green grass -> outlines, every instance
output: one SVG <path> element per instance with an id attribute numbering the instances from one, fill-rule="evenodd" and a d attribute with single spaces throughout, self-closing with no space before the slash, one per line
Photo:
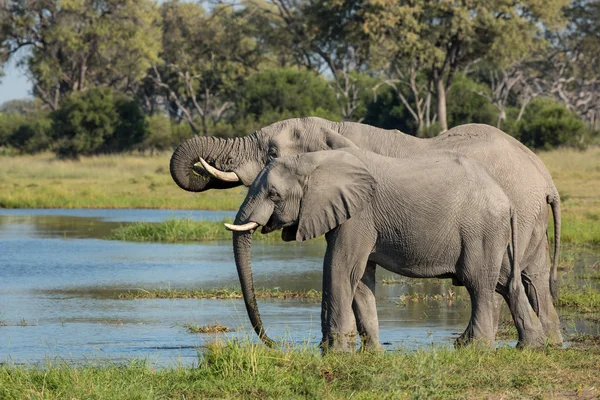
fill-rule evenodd
<path id="1" fill-rule="evenodd" d="M 242 187 L 226 190 L 213 190 L 203 193 L 190 193 L 179 188 L 173 181 L 169 172 L 169 161 L 171 152 L 153 156 L 111 155 L 84 157 L 79 161 L 59 160 L 49 153 L 31 156 L 0 156 L 0 208 L 140 208 L 234 210 L 238 208 L 245 196 L 246 189 Z"/>
<path id="2" fill-rule="evenodd" d="M 567 284 L 566 286 L 561 288 L 559 294 L 559 298 L 556 304 L 559 307 L 575 309 L 579 313 L 593 313 L 600 312 L 600 291 L 592 288 L 575 288 Z"/>
<path id="3" fill-rule="evenodd" d="M 221 341 L 208 345 L 196 368 L 180 367 L 157 369 L 147 362 L 136 361 L 121 365 L 107 362 L 88 363 L 80 366 L 68 366 L 63 362 L 51 363 L 41 368 L 25 368 L 7 365 L 0 366 L 0 399 L 43 398 L 47 399 L 70 398 L 160 399 L 217 398 L 237 399 L 242 398 L 393 399 L 424 398 L 450 399 L 459 398 L 560 398 L 587 395 L 588 399 L 598 395 L 600 355 L 600 348 L 594 347 L 539 351 L 521 351 L 510 348 L 501 348 L 495 352 L 483 351 L 472 348 L 457 350 L 435 347 L 412 351 L 403 350 L 384 353 L 329 354 L 322 357 L 315 348 L 303 346 L 281 350 L 271 350 L 262 345 Z"/>
<path id="4" fill-rule="evenodd" d="M 197 289 L 189 289 L 185 288 L 181 289 L 161 288 L 156 289 L 139 289 L 135 291 L 130 291 L 118 294 L 117 298 L 124 300 L 143 299 L 155 299 L 159 298 L 176 299 L 243 299 L 241 290 L 237 288 Z M 255 289 L 255 294 L 257 298 L 268 299 L 321 299 L 321 292 L 313 290 L 302 292 L 280 290 L 279 288 L 265 289 Z"/>
<path id="5" fill-rule="evenodd" d="M 187 242 L 198 242 L 220 240 L 231 240 L 233 234 L 225 228 L 223 223 L 232 221 L 223 221 L 219 222 L 211 221 L 200 221 L 191 219 L 179 218 L 172 218 L 159 223 L 140 222 L 123 225 L 111 232 L 107 239 L 128 241 L 147 242 L 145 241 L 156 242 L 176 243 Z M 280 240 L 280 232 L 274 232 L 266 235 L 258 233 L 253 235 L 253 240 L 273 241 Z"/>
<path id="6" fill-rule="evenodd" d="M 196 220 L 183 218 L 173 218 L 157 223 L 140 222 L 125 224 L 112 231 L 106 238 L 112 240 L 132 241 L 139 242 L 156 242 L 173 243 L 196 242 L 227 240 L 232 240 L 232 233 L 225 228 L 223 224 L 227 222 L 231 223 L 233 221 L 220 221 L 222 222 Z M 259 229 L 253 235 L 253 240 L 284 243 L 281 240 L 281 231 L 275 231 L 268 234 L 262 234 Z M 315 240 L 325 240 L 323 235 Z"/>
<path id="7" fill-rule="evenodd" d="M 600 246 L 600 148 L 596 147 L 585 151 L 579 151 L 572 149 L 563 149 L 547 152 L 542 152 L 538 154 L 549 170 L 561 196 L 561 206 L 562 226 L 561 241 L 565 243 Z M 549 235 L 553 238 L 552 225 L 550 222 L 549 227 Z"/>

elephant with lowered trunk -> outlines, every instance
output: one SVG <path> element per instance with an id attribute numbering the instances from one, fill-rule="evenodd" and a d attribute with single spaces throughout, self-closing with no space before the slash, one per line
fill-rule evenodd
<path id="1" fill-rule="evenodd" d="M 354 349 L 354 319 L 352 305 L 359 282 L 365 279 L 365 269 L 368 261 L 374 262 L 386 269 L 404 276 L 450 278 L 465 285 L 470 295 L 472 308 L 469 340 L 481 341 L 492 346 L 495 334 L 494 308 L 494 292 L 502 294 L 508 303 L 519 334 L 518 346 L 538 347 L 544 344 L 545 338 L 541 323 L 528 302 L 520 276 L 516 236 L 517 215 L 504 192 L 477 162 L 451 152 L 441 152 L 405 159 L 388 158 L 361 149 L 348 149 L 315 152 L 273 160 L 258 176 L 251 186 L 233 225 L 226 224 L 227 228 L 244 234 L 247 240 L 258 226 L 266 233 L 283 228 L 282 239 L 302 241 L 326 234 L 327 246 L 323 267 L 322 347 L 346 351 Z M 358 326 L 377 326 L 377 316 L 361 314 L 356 321 Z M 508 249 L 511 267 L 502 269 L 502 260 Z M 377 348 L 379 344 L 369 337 L 363 339 L 366 347 Z M 249 263 L 249 249 L 238 251 L 238 257 Z"/>
<path id="2" fill-rule="evenodd" d="M 389 157 L 405 158 L 428 154 L 442 150 L 450 150 L 479 162 L 505 193 L 518 214 L 517 236 L 522 279 L 530 303 L 539 317 L 549 342 L 560 346 L 562 339 L 558 317 L 552 302 L 552 293 L 556 286 L 556 272 L 560 243 L 560 201 L 558 192 L 547 169 L 537 156 L 514 138 L 491 126 L 479 124 L 460 125 L 433 138 L 422 139 L 393 130 L 385 130 L 362 124 L 346 122 L 337 123 L 319 118 L 302 118 L 282 121 L 268 126 L 246 137 L 226 140 L 208 137 L 196 137 L 183 142 L 172 155 L 170 168 L 173 179 L 182 189 L 197 192 L 213 189 L 222 189 L 242 185 L 249 186 L 265 166 L 272 160 L 279 157 L 319 151 L 355 147 Z M 357 321 L 368 320 L 362 316 L 376 315 L 374 291 L 375 287 L 375 262 L 368 260 L 363 279 L 358 283 L 353 302 L 353 309 Z M 254 328 L 265 338 L 253 291 L 252 274 L 249 264 L 244 263 L 243 255 L 236 253 L 236 262 L 247 309 Z M 552 275 L 550 272 L 547 235 L 548 203 L 553 211 L 555 239 Z M 367 326 L 358 326 L 359 331 L 373 342 L 378 341 L 378 326 L 374 324 Z M 234 248 L 239 249 L 248 245 L 243 236 L 234 235 Z M 468 340 L 473 330 L 471 323 L 459 340 Z M 503 258 L 503 268 L 509 268 L 508 251 Z M 501 304 L 498 300 L 495 312 L 497 321 Z"/>

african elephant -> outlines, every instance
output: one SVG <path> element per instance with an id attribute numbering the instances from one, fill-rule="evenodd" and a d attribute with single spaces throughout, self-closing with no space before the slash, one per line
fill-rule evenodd
<path id="1" fill-rule="evenodd" d="M 348 149 L 310 153 L 275 159 L 257 176 L 237 214 L 234 225 L 226 224 L 228 229 L 249 234 L 261 225 L 263 234 L 282 228 L 282 239 L 302 241 L 326 234 L 327 246 L 323 267 L 322 329 L 324 347 L 345 351 L 353 349 L 354 323 L 352 304 L 357 286 L 364 274 L 368 260 L 390 271 L 406 276 L 420 278 L 451 278 L 464 284 L 470 295 L 472 307 L 472 339 L 492 345 L 495 337 L 494 308 L 494 295 L 496 291 L 504 296 L 508 303 L 519 334 L 518 346 L 542 346 L 546 339 L 540 322 L 527 299 L 520 275 L 515 236 L 517 215 L 508 198 L 497 184 L 477 162 L 451 152 L 440 152 L 414 158 L 400 159 L 385 157 L 359 149 Z M 510 268 L 502 268 L 502 261 L 508 250 L 511 259 Z"/>
<path id="2" fill-rule="evenodd" d="M 520 255 L 522 262 L 522 277 L 529 300 L 540 319 L 550 344 L 562 344 L 558 315 L 552 303 L 551 288 L 556 287 L 556 269 L 560 245 L 560 198 L 549 173 L 539 158 L 520 142 L 491 126 L 479 124 L 469 124 L 456 127 L 434 138 L 422 139 L 393 130 L 385 130 L 362 124 L 346 122 L 337 123 L 318 118 L 303 118 L 282 121 L 268 126 L 246 137 L 227 140 L 209 137 L 196 137 L 182 143 L 172 155 L 170 166 L 171 174 L 176 183 L 185 190 L 198 192 L 214 188 L 221 189 L 242 185 L 249 186 L 263 168 L 274 158 L 324 150 L 356 147 L 386 156 L 401 158 L 427 154 L 440 150 L 452 150 L 479 162 L 504 191 L 519 214 L 518 231 Z M 366 267 L 365 276 L 358 286 L 353 305 L 359 332 L 378 344 L 377 324 L 366 326 L 360 324 L 376 313 L 374 296 L 375 282 L 375 263 L 369 262 Z M 252 273 L 243 253 L 250 246 L 251 238 L 234 234 L 234 246 L 238 271 L 248 313 L 255 329 L 265 339 L 253 291 Z M 555 223 L 554 227 L 555 237 L 552 276 L 548 264 L 548 244 L 546 233 L 548 214 L 547 204 L 551 205 Z M 507 254 L 502 263 L 508 266 Z M 470 329 L 462 337 L 467 340 Z"/>

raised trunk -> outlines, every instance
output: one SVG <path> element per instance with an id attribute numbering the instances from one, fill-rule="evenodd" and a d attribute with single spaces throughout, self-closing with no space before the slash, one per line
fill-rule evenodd
<path id="1" fill-rule="evenodd" d="M 260 315 L 258 310 L 254 288 L 250 259 L 250 254 L 252 239 L 252 232 L 233 232 L 233 245 L 235 261 L 247 312 L 254 330 L 262 341 L 269 347 L 274 347 L 275 342 L 265 334 Z"/>
<path id="2" fill-rule="evenodd" d="M 203 171 L 198 172 L 198 169 L 194 169 L 194 165 L 199 162 L 201 157 L 220 170 L 229 171 L 233 167 L 231 159 L 238 163 L 250 154 L 242 155 L 241 152 L 248 152 L 248 137 L 227 140 L 213 137 L 194 137 L 183 142 L 174 152 L 171 158 L 170 165 L 171 176 L 178 186 L 185 190 L 193 192 L 201 192 L 210 189 L 227 189 L 241 185 L 241 182 L 224 182 L 213 177 Z"/>

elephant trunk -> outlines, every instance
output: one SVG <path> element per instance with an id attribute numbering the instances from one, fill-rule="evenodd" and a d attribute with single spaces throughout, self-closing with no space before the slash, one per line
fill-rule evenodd
<path id="1" fill-rule="evenodd" d="M 252 325 L 255 331 L 259 337 L 267 346 L 271 348 L 275 346 L 275 342 L 267 336 L 264 330 L 257 304 L 253 281 L 250 259 L 250 253 L 252 241 L 252 231 L 246 232 L 233 232 L 233 243 L 234 255 L 241 286 L 246 309 Z"/>
<path id="2" fill-rule="evenodd" d="M 225 189 L 242 185 L 240 181 L 234 182 L 221 180 L 216 177 L 204 168 L 196 166 L 202 159 L 216 167 L 220 171 L 230 171 L 238 165 L 243 159 L 249 155 L 248 142 L 248 137 L 227 140 L 213 137 L 200 137 L 196 136 L 181 143 L 171 156 L 170 167 L 171 176 L 178 186 L 187 191 L 200 192 L 210 189 Z"/>

